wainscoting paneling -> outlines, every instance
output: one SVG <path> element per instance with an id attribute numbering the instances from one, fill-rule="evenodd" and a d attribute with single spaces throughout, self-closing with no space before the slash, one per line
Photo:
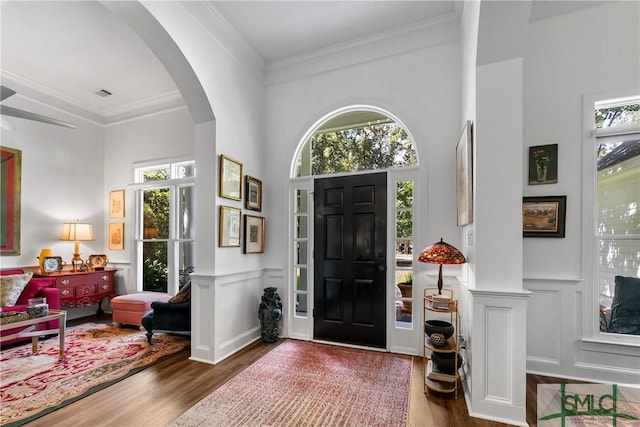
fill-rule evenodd
<path id="1" fill-rule="evenodd" d="M 535 359 L 540 363 L 560 364 L 560 348 L 561 328 L 558 327 L 562 320 L 562 314 L 561 295 L 558 290 L 532 290 L 532 294 L 529 298 L 529 306 L 527 314 L 527 324 L 528 330 L 543 331 L 543 333 L 527 334 L 527 358 Z"/>
<path id="2" fill-rule="evenodd" d="M 523 286 L 532 292 L 529 304 L 527 328 L 527 372 L 555 377 L 581 380 L 600 383 L 640 384 L 640 347 L 621 344 L 613 334 L 608 341 L 599 341 L 585 335 L 589 322 L 598 320 L 585 313 L 585 293 L 591 284 L 583 283 L 581 279 L 531 279 L 524 279 Z"/>
<path id="3" fill-rule="evenodd" d="M 277 275 L 271 273 L 267 275 L 264 269 L 220 275 L 204 275 L 192 274 L 192 332 L 191 359 L 207 363 L 215 364 L 230 356 L 260 338 L 260 325 L 258 315 L 258 310 L 263 290 L 267 286 L 283 287 L 278 281 Z"/>
<path id="4" fill-rule="evenodd" d="M 486 378 L 484 399 L 509 404 L 511 404 L 513 398 L 512 377 L 513 369 L 512 356 L 514 351 L 512 337 L 513 333 L 512 328 L 513 323 L 512 312 L 511 308 L 495 307 L 487 306 L 485 309 L 485 333 L 487 346 L 485 348 L 485 358 L 486 372 L 501 373 L 500 375 L 491 375 Z"/>

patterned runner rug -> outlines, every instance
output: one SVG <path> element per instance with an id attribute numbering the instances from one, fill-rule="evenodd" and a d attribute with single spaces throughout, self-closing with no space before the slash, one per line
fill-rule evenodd
<path id="1" fill-rule="evenodd" d="M 357 426 L 405 426 L 408 408 L 412 359 L 407 356 L 289 340 L 276 348 L 199 402 L 171 423 L 170 427 L 187 426 Z"/>
<path id="2" fill-rule="evenodd" d="M 4 426 L 17 426 L 42 416 L 125 378 L 145 368 L 162 357 L 179 352 L 187 347 L 190 341 L 188 337 L 163 334 L 153 335 L 153 347 L 147 343 L 145 333 L 135 329 L 117 328 L 102 324 L 89 323 L 67 329 L 65 336 L 65 357 L 63 361 L 58 361 L 59 338 L 57 337 L 40 342 L 38 354 L 31 354 L 31 343 L 1 351 L 0 357 L 0 423 Z"/>

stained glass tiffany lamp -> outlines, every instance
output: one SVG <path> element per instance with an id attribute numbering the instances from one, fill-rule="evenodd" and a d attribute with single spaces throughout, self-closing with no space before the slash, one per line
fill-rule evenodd
<path id="1" fill-rule="evenodd" d="M 445 242 L 442 239 L 438 242 L 428 247 L 421 251 L 418 257 L 418 261 L 427 263 L 440 264 L 437 286 L 438 290 L 438 295 L 442 294 L 443 283 L 442 274 L 442 264 L 462 264 L 467 262 L 463 254 L 455 247 Z"/>

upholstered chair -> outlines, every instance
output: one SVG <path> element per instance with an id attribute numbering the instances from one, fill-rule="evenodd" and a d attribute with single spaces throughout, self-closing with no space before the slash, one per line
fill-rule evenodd
<path id="1" fill-rule="evenodd" d="M 167 302 L 159 301 L 155 301 L 151 303 L 151 309 L 142 317 L 142 325 L 147 331 L 146 335 L 150 345 L 152 342 L 152 337 L 154 332 L 162 332 L 175 333 L 189 335 L 191 330 L 190 288 L 192 282 L 188 282 L 178 293 Z"/>
<path id="2" fill-rule="evenodd" d="M 616 276 L 614 293 L 608 325 L 608 332 L 617 333 L 640 335 L 640 278 L 632 277 Z"/>

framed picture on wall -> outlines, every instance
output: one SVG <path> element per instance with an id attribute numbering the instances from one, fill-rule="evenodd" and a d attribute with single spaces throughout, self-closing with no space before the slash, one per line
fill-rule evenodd
<path id="1" fill-rule="evenodd" d="M 529 148 L 529 179 L 528 181 L 529 185 L 552 184 L 558 182 L 558 144 L 551 144 L 549 145 L 533 146 Z"/>
<path id="2" fill-rule="evenodd" d="M 0 149 L 0 202 L 3 209 L 0 218 L 0 254 L 4 256 L 9 255 L 20 255 L 21 205 L 21 160 L 22 154 L 21 150 L 11 148 L 2 146 Z"/>
<path id="3" fill-rule="evenodd" d="M 125 215 L 125 190 L 117 190 L 109 192 L 109 218 L 123 218 Z"/>
<path id="4" fill-rule="evenodd" d="M 264 217 L 253 216 L 244 214 L 244 242 L 243 253 L 264 253 L 265 249 L 265 221 Z"/>
<path id="5" fill-rule="evenodd" d="M 242 165 L 241 163 L 226 156 L 222 155 L 220 157 L 220 175 L 219 179 L 220 183 L 220 197 L 241 201 L 242 199 Z"/>
<path id="6" fill-rule="evenodd" d="M 220 206 L 219 225 L 219 247 L 239 247 L 240 245 L 241 209 L 225 206 Z"/>
<path id="7" fill-rule="evenodd" d="M 565 238 L 566 196 L 545 196 L 543 197 L 524 197 L 522 214 L 523 220 L 523 237 L 540 237 Z"/>
<path id="8" fill-rule="evenodd" d="M 472 155 L 473 151 L 472 142 L 472 121 L 467 121 L 464 126 L 456 147 L 456 188 L 457 210 L 457 225 L 462 226 L 473 223 L 473 177 L 472 172 L 473 159 Z"/>
<path id="9" fill-rule="evenodd" d="M 262 209 L 262 181 L 247 175 L 245 177 L 245 208 L 250 210 L 261 211 Z"/>
<path id="10" fill-rule="evenodd" d="M 109 226 L 109 235 L 108 233 L 109 244 L 108 246 L 110 250 L 124 250 L 124 223 L 110 223 Z"/>

